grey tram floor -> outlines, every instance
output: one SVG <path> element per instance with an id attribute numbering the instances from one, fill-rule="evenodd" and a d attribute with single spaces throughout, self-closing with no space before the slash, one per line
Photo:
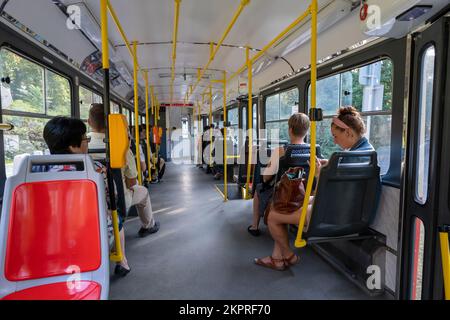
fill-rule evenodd
<path id="1" fill-rule="evenodd" d="M 269 255 L 273 243 L 265 225 L 261 229 L 263 234 L 256 238 L 249 235 L 246 229 L 251 220 L 252 202 L 240 200 L 224 203 L 222 198 L 214 186 L 215 180 L 209 175 L 192 165 L 175 166 L 169 163 L 166 170 L 166 175 L 160 184 L 150 186 L 152 205 L 155 216 L 161 223 L 160 231 L 143 239 L 136 236 L 141 224 L 137 218 L 130 219 L 125 223 L 126 241 L 126 255 L 132 271 L 124 278 L 117 278 L 111 275 L 110 299 L 194 299 L 209 300 L 222 299 L 229 300 L 250 299 L 284 300 L 299 299 L 372 299 L 324 261 L 308 247 L 300 251 L 301 263 L 283 272 L 263 268 L 253 263 L 253 258 Z"/>

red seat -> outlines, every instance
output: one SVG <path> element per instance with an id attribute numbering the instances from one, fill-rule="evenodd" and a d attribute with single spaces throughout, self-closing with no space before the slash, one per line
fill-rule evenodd
<path id="1" fill-rule="evenodd" d="M 48 284 L 49 285 L 43 285 L 15 292 L 2 298 L 2 300 L 100 300 L 101 287 L 98 283 L 89 281 L 81 281 L 77 283 L 78 288 L 71 286 L 70 283 L 64 282 Z"/>
<path id="2" fill-rule="evenodd" d="M 0 222 L 0 298 L 19 300 L 44 300 L 107 299 L 109 291 L 109 250 L 107 228 L 107 213 L 103 177 L 95 171 L 92 161 L 88 155 L 63 155 L 59 156 L 35 156 L 25 158 L 17 174 L 6 181 L 4 200 Z M 77 171 L 49 171 L 33 170 L 33 167 L 44 168 L 52 166 L 62 166 L 68 163 L 76 163 Z"/>

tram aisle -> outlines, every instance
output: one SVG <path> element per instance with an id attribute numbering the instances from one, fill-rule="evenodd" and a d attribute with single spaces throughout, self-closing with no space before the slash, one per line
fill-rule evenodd
<path id="1" fill-rule="evenodd" d="M 126 253 L 132 271 L 124 278 L 111 277 L 110 299 L 261 299 L 371 299 L 368 296 L 325 262 L 309 248 L 301 250 L 301 263 L 287 271 L 281 272 L 263 268 L 253 263 L 253 258 L 270 254 L 272 242 L 267 229 L 262 227 L 263 235 L 257 238 L 250 236 L 246 229 L 251 219 L 252 201 L 230 201 L 225 204 L 214 186 L 214 181 L 210 175 L 192 165 L 179 166 L 168 163 L 166 174 L 162 183 L 150 187 L 153 209 L 156 217 L 161 223 L 160 232 L 140 239 L 137 234 L 140 225 L 136 217 L 126 222 Z"/>

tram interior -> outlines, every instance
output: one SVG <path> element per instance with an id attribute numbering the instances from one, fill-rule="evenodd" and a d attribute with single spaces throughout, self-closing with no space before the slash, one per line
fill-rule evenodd
<path id="1" fill-rule="evenodd" d="M 252 172 L 249 188 L 257 185 L 256 152 L 252 156 L 256 165 L 248 166 L 248 137 L 238 129 L 256 129 L 251 142 L 254 146 L 288 145 L 288 119 L 294 113 L 311 111 L 311 16 L 307 16 L 266 49 L 267 44 L 311 7 L 310 1 L 231 0 L 131 1 L 108 0 L 122 28 L 117 27 L 110 9 L 107 13 L 111 112 L 124 114 L 130 126 L 149 124 L 161 127 L 160 157 L 167 163 L 161 182 L 147 185 L 153 212 L 161 226 L 158 232 L 142 239 L 137 235 L 140 225 L 139 216 L 132 209 L 124 223 L 126 253 L 131 271 L 125 278 L 114 275 L 114 263 L 110 262 L 108 278 L 109 299 L 269 300 L 332 299 L 398 299 L 402 297 L 403 187 L 402 182 L 406 139 L 405 84 L 410 77 L 411 35 L 426 29 L 438 19 L 446 16 L 450 2 L 442 0 L 385 1 L 379 0 L 319 0 L 317 19 L 317 106 L 323 110 L 323 120 L 317 123 L 317 142 L 326 160 L 338 150 L 330 133 L 330 124 L 339 106 L 357 105 L 367 127 L 366 136 L 377 152 L 382 184 L 376 214 L 370 225 L 370 233 L 356 238 L 312 242 L 296 251 L 301 263 L 282 272 L 262 268 L 253 263 L 253 258 L 270 254 L 273 244 L 269 229 L 261 222 L 261 237 L 252 237 L 246 230 L 252 219 L 253 203 L 247 192 L 247 173 Z M 91 103 L 103 103 L 101 0 L 6 0 L 0 19 L 1 122 L 14 124 L 14 130 L 2 131 L 1 187 L 21 169 L 17 162 L 20 155 L 44 156 L 49 153 L 42 136 L 44 125 L 56 115 L 79 118 L 87 125 Z M 210 163 L 202 160 L 202 133 L 212 125 L 229 130 L 228 152 L 236 156 L 221 174 L 211 173 Z M 134 60 L 127 45 L 136 46 L 138 69 L 138 97 L 135 96 Z M 414 298 L 420 299 L 422 253 L 414 286 Z M 246 68 L 246 47 L 251 57 L 265 51 L 252 65 L 251 79 Z M 262 129 L 279 132 L 278 140 L 268 138 Z M 149 73 L 150 96 L 142 71 Z M 290 226 L 290 242 L 295 242 L 296 230 Z M 10 288 L 10 282 L 2 275 L 0 285 Z M 1 191 L 3 205 L 10 193 Z M 243 8 L 232 24 L 236 8 Z M 2 256 L 0 265 L 4 266 L 7 257 Z M 173 11 L 178 2 L 180 12 Z M 373 281 L 378 271 L 382 275 Z"/>

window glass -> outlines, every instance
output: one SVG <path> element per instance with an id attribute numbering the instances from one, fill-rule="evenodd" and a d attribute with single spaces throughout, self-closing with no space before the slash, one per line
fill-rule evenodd
<path id="1" fill-rule="evenodd" d="M 238 113 L 239 109 L 238 108 L 228 109 L 228 122 L 230 122 L 230 125 L 235 126 L 233 125 L 238 125 L 239 117 Z"/>
<path id="2" fill-rule="evenodd" d="M 46 70 L 46 78 L 47 82 L 46 87 L 47 114 L 53 116 L 63 115 L 64 116 L 70 116 L 71 112 L 71 95 L 70 82 L 65 78 L 49 70 Z"/>
<path id="3" fill-rule="evenodd" d="M 288 120 L 292 114 L 298 112 L 298 100 L 299 96 L 297 87 L 293 89 L 280 94 L 280 119 L 284 119 Z"/>
<path id="4" fill-rule="evenodd" d="M 45 114 L 44 81 L 44 68 L 12 52 L 5 49 L 0 49 L 0 78 L 10 78 L 10 83 L 1 82 L 1 91 L 2 109 L 15 111 Z"/>
<path id="5" fill-rule="evenodd" d="M 80 114 L 80 118 L 83 120 L 87 120 L 89 117 L 89 111 L 91 104 L 96 103 L 103 103 L 103 101 L 102 97 L 90 90 L 84 87 L 80 86 L 79 89 L 79 94 Z"/>
<path id="6" fill-rule="evenodd" d="M 118 104 L 113 101 L 111 101 L 110 106 L 110 112 L 113 114 L 119 114 L 120 112 L 120 108 L 119 104 Z"/>
<path id="7" fill-rule="evenodd" d="M 319 80 L 317 83 L 317 107 L 322 108 L 324 115 L 324 120 L 317 123 L 317 143 L 321 145 L 322 153 L 324 157 L 329 158 L 333 152 L 339 151 L 340 147 L 334 144 L 330 129 L 332 116 L 334 116 L 340 106 L 347 106 L 352 105 L 360 112 L 365 122 L 367 131 L 365 135 L 376 150 L 378 155 L 378 160 L 381 170 L 381 174 L 386 174 L 389 169 L 390 161 L 392 118 L 391 112 L 392 108 L 392 97 L 393 89 L 392 84 L 393 66 L 391 60 L 386 59 L 377 62 Z M 309 86 L 309 102 L 311 98 L 311 86 Z"/>
<path id="8" fill-rule="evenodd" d="M 270 122 L 266 124 L 266 128 L 267 138 L 270 141 L 275 142 L 279 141 L 280 142 L 287 142 L 289 141 L 288 128 L 288 124 L 287 120 L 282 122 Z"/>
<path id="9" fill-rule="evenodd" d="M 334 115 L 339 107 L 353 105 L 359 112 L 382 111 L 392 111 L 392 97 L 393 89 L 392 84 L 393 66 L 391 60 L 386 59 L 339 74 L 319 80 L 317 83 L 317 107 L 323 109 L 324 116 L 330 115 Z M 311 97 L 310 86 L 309 88 L 309 102 Z"/>
<path id="10" fill-rule="evenodd" d="M 127 122 L 130 123 L 130 110 L 126 108 L 124 108 L 123 107 L 122 112 L 126 117 Z"/>
<path id="11" fill-rule="evenodd" d="M 29 117 L 3 115 L 3 121 L 6 123 L 10 123 L 14 125 L 14 130 L 4 132 L 4 143 L 6 172 L 6 176 L 9 177 L 13 174 L 13 167 L 14 157 L 23 154 L 37 155 L 48 154 L 47 146 L 43 138 L 43 130 L 45 125 L 50 119 L 33 118 Z"/>
<path id="12" fill-rule="evenodd" d="M 266 131 L 267 139 L 275 142 L 276 140 L 289 141 L 288 134 L 288 120 L 293 113 L 298 112 L 299 93 L 298 88 L 294 88 L 268 97 L 267 96 L 265 105 L 266 115 Z M 276 131 L 272 132 L 272 130 L 277 130 L 281 130 L 278 132 Z M 279 135 L 279 139 L 275 138 Z"/>
<path id="13" fill-rule="evenodd" d="M 131 125 L 134 126 L 135 122 L 135 114 L 132 110 L 131 112 Z"/>
<path id="14" fill-rule="evenodd" d="M 239 148 L 239 140 L 238 133 L 239 125 L 238 127 L 239 121 L 239 108 L 228 109 L 228 117 L 227 121 L 231 124 L 230 125 L 227 129 L 227 136 L 232 138 L 234 148 Z M 228 150 L 227 152 L 231 155 L 232 150 Z"/>
<path id="15" fill-rule="evenodd" d="M 435 47 L 431 45 L 425 52 L 422 61 L 420 86 L 419 107 L 418 132 L 418 145 L 416 161 L 417 173 L 415 184 L 415 193 L 416 203 L 425 204 L 428 194 L 429 165 L 430 159 L 430 145 L 432 120 L 434 81 L 435 57 Z"/>
<path id="16" fill-rule="evenodd" d="M 266 121 L 267 121 L 279 120 L 279 93 L 275 95 L 271 96 L 266 99 Z"/>

